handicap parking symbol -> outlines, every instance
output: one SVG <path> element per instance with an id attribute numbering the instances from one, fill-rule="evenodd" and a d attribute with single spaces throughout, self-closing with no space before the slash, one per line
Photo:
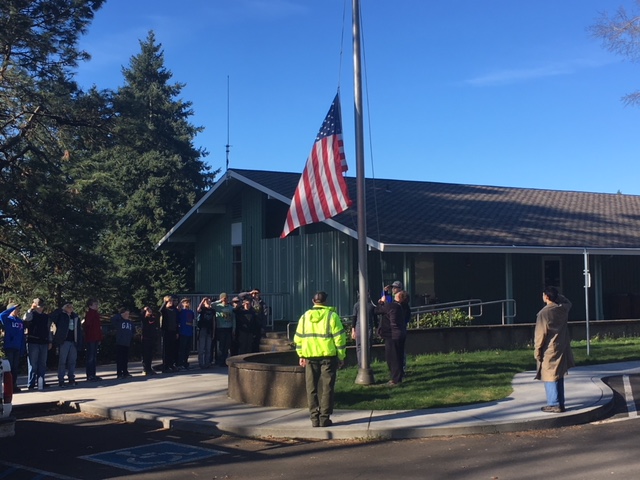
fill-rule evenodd
<path id="1" fill-rule="evenodd" d="M 208 449 L 166 441 L 135 447 L 116 450 L 78 457 L 79 458 L 136 472 L 183 463 L 195 461 L 227 453 L 226 452 L 212 449 Z"/>

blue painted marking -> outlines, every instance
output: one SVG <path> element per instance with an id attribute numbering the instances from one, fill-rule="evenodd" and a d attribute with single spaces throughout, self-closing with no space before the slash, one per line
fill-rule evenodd
<path id="1" fill-rule="evenodd" d="M 167 441 L 147 445 L 83 456 L 79 458 L 131 471 L 136 472 L 182 463 L 190 462 L 227 453 L 222 451 L 191 446 Z"/>

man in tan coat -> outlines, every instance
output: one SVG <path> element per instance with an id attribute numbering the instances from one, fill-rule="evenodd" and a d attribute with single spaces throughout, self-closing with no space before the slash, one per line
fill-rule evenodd
<path id="1" fill-rule="evenodd" d="M 542 411 L 552 413 L 565 412 L 564 377 L 568 370 L 575 365 L 570 343 L 570 337 L 568 327 L 568 313 L 572 305 L 567 298 L 559 294 L 555 287 L 549 286 L 544 289 L 542 296 L 546 305 L 538 312 L 535 330 L 535 346 L 534 355 L 538 363 L 536 379 L 544 381 L 547 400 L 547 405 L 542 407 Z"/>

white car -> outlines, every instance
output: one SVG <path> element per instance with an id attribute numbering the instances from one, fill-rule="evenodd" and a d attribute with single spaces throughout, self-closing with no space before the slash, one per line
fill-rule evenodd
<path id="1" fill-rule="evenodd" d="M 0 438 L 13 436 L 15 433 L 15 418 L 11 415 L 12 411 L 13 382 L 9 360 L 3 359 L 0 362 Z"/>

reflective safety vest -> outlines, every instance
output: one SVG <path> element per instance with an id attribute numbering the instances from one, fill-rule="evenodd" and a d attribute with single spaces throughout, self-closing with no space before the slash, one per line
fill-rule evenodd
<path id="1" fill-rule="evenodd" d="M 300 358 L 316 358 L 337 356 L 339 360 L 344 360 L 346 353 L 346 332 L 339 316 L 333 307 L 318 305 L 314 305 L 314 307 L 303 314 L 299 320 L 294 338 L 297 353 Z"/>

